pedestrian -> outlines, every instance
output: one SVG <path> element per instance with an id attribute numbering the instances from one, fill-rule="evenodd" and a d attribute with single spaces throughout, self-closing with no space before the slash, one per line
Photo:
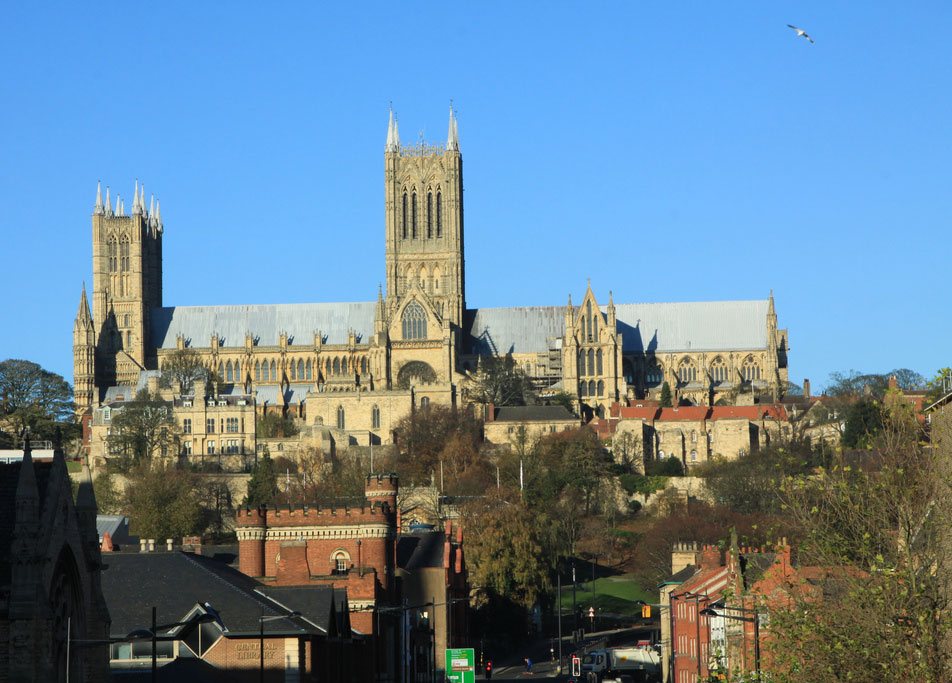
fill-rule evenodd
<path id="1" fill-rule="evenodd" d="M 532 662 L 530 658 L 526 656 L 525 661 L 526 673 L 529 674 L 533 674 L 532 665 L 533 667 Z"/>

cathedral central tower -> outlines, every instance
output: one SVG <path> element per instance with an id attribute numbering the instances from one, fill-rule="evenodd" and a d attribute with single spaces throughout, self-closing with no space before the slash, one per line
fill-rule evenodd
<path id="1" fill-rule="evenodd" d="M 429 299 L 435 312 L 446 322 L 457 328 L 461 327 L 465 301 L 462 163 L 459 147 L 456 117 L 451 108 L 446 146 L 421 143 L 414 145 L 401 145 L 397 123 L 391 110 L 385 153 L 386 271 L 386 309 L 392 313 L 414 283 Z"/>

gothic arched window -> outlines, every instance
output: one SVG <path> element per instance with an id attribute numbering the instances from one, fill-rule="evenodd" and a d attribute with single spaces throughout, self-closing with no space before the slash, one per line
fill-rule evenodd
<path id="1" fill-rule="evenodd" d="M 588 363 L 588 375 L 595 375 L 595 354 L 593 349 L 589 349 L 587 353 Z"/>
<path id="2" fill-rule="evenodd" d="M 278 381 L 279 379 L 276 369 L 276 365 L 274 361 L 271 361 L 270 366 L 271 381 Z"/>
<path id="3" fill-rule="evenodd" d="M 120 270 L 127 273 L 130 269 L 130 247 L 128 237 L 123 237 L 120 247 Z"/>
<path id="4" fill-rule="evenodd" d="M 579 391 L 580 397 L 585 397 L 587 394 L 587 382 L 585 381 L 581 381 L 579 387 Z"/>
<path id="5" fill-rule="evenodd" d="M 361 369 L 361 374 L 367 374 L 368 372 L 368 360 L 366 357 L 362 357 L 360 365 Z"/>
<path id="6" fill-rule="evenodd" d="M 697 381 L 697 370 L 693 363 L 689 360 L 685 359 L 678 368 L 678 378 L 681 383 L 687 383 Z"/>
<path id="7" fill-rule="evenodd" d="M 308 381 L 312 379 L 312 371 L 311 362 L 309 359 L 306 363 L 305 367 L 305 371 L 306 373 L 305 377 Z"/>
<path id="8" fill-rule="evenodd" d="M 428 191 L 427 196 L 427 227 L 426 236 L 428 239 L 432 237 L 433 209 L 432 204 L 432 193 Z"/>
<path id="9" fill-rule="evenodd" d="M 743 365 L 742 372 L 743 379 L 746 381 L 752 381 L 761 379 L 761 370 L 760 366 L 754 358 L 749 355 L 745 360 Z"/>
<path id="10" fill-rule="evenodd" d="M 436 237 L 438 238 L 442 237 L 442 222 L 441 218 L 442 210 L 441 212 L 442 202 L 441 193 L 438 189 L 436 197 Z"/>
<path id="11" fill-rule="evenodd" d="M 345 429 L 345 412 L 343 406 L 339 405 L 337 409 L 337 428 L 342 430 Z"/>
<path id="12" fill-rule="evenodd" d="M 712 363 L 710 367 L 710 373 L 711 379 L 715 384 L 729 380 L 728 379 L 728 367 L 720 357 L 717 357 Z"/>
<path id="13" fill-rule="evenodd" d="M 231 361 L 228 361 L 226 366 L 225 377 L 225 382 L 233 382 L 234 380 L 233 367 Z"/>
<path id="14" fill-rule="evenodd" d="M 223 378 L 225 374 L 225 371 L 224 364 L 220 362 L 218 370 L 219 379 Z"/>
<path id="15" fill-rule="evenodd" d="M 372 408 L 372 429 L 380 429 L 380 411 L 378 406 L 374 405 Z"/>
<path id="16" fill-rule="evenodd" d="M 600 396 L 604 395 L 604 382 L 600 379 L 597 384 L 597 395 Z"/>
<path id="17" fill-rule="evenodd" d="M 411 237 L 416 240 L 417 237 L 417 195 L 415 190 L 412 195 L 411 220 Z"/>
<path id="18" fill-rule="evenodd" d="M 589 383 L 588 389 L 589 393 L 589 395 L 593 396 L 597 396 L 596 389 L 596 383 L 594 380 L 590 380 Z"/>
<path id="19" fill-rule="evenodd" d="M 427 323 L 426 314 L 422 306 L 416 302 L 412 302 L 405 308 L 402 318 L 403 340 L 426 339 L 427 335 Z"/>
<path id="20" fill-rule="evenodd" d="M 339 358 L 335 358 L 333 361 L 333 374 L 338 376 L 341 372 L 341 364 Z"/>
<path id="21" fill-rule="evenodd" d="M 234 366 L 234 370 L 235 382 L 243 382 L 241 375 L 240 362 L 236 361 Z"/>
<path id="22" fill-rule="evenodd" d="M 118 269 L 118 246 L 115 237 L 112 237 L 107 244 L 108 268 L 109 272 L 116 272 Z"/>
<path id="23" fill-rule="evenodd" d="M 596 353 L 596 374 L 600 375 L 603 374 L 603 354 L 601 349 L 598 349 Z"/>
<path id="24" fill-rule="evenodd" d="M 407 238 L 408 209 L 408 195 L 406 190 L 403 195 L 402 212 L 402 238 L 405 239 Z"/>
<path id="25" fill-rule="evenodd" d="M 303 359 L 299 359 L 297 365 L 297 379 L 299 380 L 304 379 L 304 374 L 305 368 Z"/>
<path id="26" fill-rule="evenodd" d="M 664 372 L 658 361 L 652 361 L 645 367 L 645 382 L 647 386 L 655 386 L 662 383 L 664 376 Z"/>
<path id="27" fill-rule="evenodd" d="M 254 367 L 254 378 L 256 382 L 261 382 L 261 367 L 259 361 L 256 361 Z"/>

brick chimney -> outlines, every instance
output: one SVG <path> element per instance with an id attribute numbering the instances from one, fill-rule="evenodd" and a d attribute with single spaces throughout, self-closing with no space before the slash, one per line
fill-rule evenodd
<path id="1" fill-rule="evenodd" d="M 811 399 L 811 387 L 809 379 L 804 379 L 803 386 L 803 394 L 806 399 Z"/>
<path id="2" fill-rule="evenodd" d="M 275 583 L 279 585 L 307 585 L 310 580 L 310 572 L 307 561 L 306 552 L 306 542 L 302 540 L 286 541 L 281 543 Z"/>
<path id="3" fill-rule="evenodd" d="M 721 551 L 712 545 L 704 545 L 700 553 L 698 563 L 702 569 L 715 569 L 722 566 L 721 555 Z"/>
<path id="4" fill-rule="evenodd" d="M 101 552 L 110 552 L 114 551 L 114 546 L 109 532 L 104 532 L 101 547 Z"/>

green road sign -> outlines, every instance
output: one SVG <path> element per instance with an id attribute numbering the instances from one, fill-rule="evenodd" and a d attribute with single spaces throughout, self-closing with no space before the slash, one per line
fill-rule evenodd
<path id="1" fill-rule="evenodd" d="M 476 678 L 474 649 L 470 648 L 463 648 L 459 649 L 446 649 L 446 680 L 456 683 L 475 683 Z"/>

